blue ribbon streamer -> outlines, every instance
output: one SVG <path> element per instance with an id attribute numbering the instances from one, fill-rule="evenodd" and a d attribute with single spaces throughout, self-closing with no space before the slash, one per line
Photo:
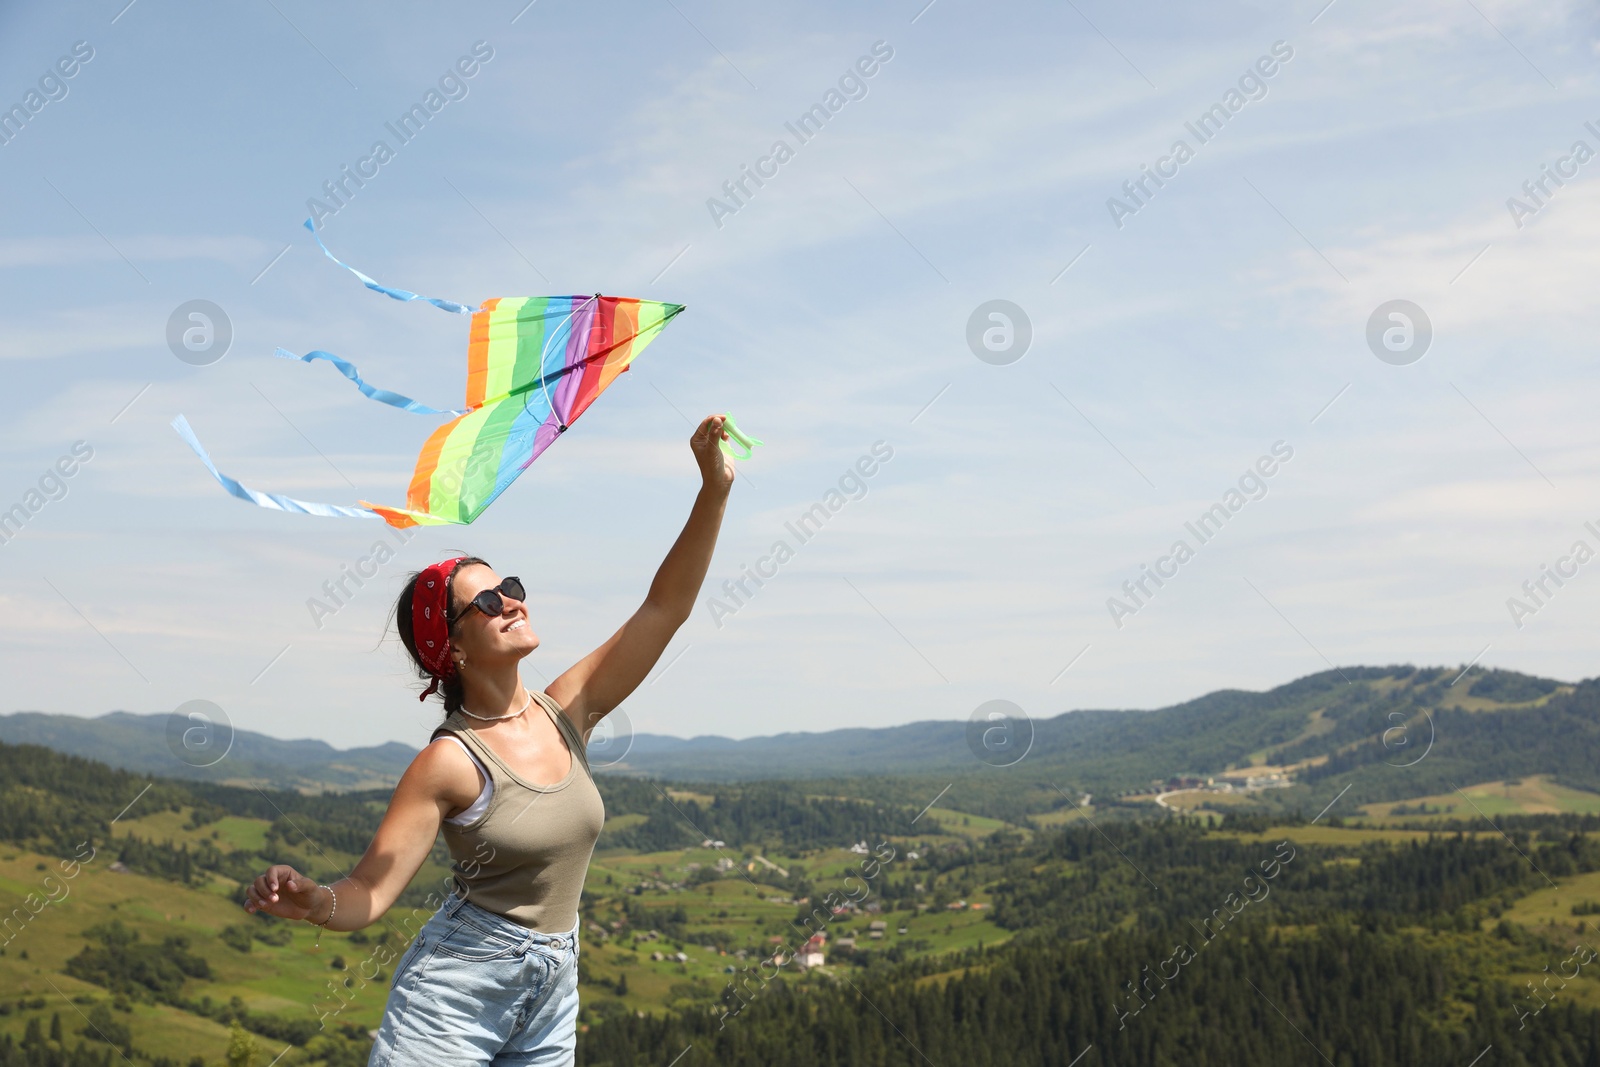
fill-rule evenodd
<path id="1" fill-rule="evenodd" d="M 235 497 L 263 508 L 326 517 L 342 517 L 383 519 L 378 513 L 366 508 L 347 507 L 299 500 L 285 496 L 265 493 L 251 489 L 219 471 L 197 439 L 184 416 L 180 412 L 170 424 L 201 460 L 224 489 Z"/>
<path id="2" fill-rule="evenodd" d="M 326 351 L 318 350 L 299 356 L 283 348 L 277 348 L 273 354 L 278 357 L 309 363 L 315 360 L 324 360 L 330 362 L 348 379 L 355 383 L 362 393 L 372 399 L 412 413 L 431 415 L 461 416 L 468 413 L 470 409 L 452 410 L 436 409 L 398 393 L 374 387 L 363 380 L 354 364 Z"/>
<path id="3" fill-rule="evenodd" d="M 360 279 L 368 288 L 402 301 L 423 300 L 445 311 L 458 314 L 472 314 L 475 309 L 452 301 L 422 296 L 409 291 L 385 286 L 358 270 L 342 262 L 329 251 L 317 235 L 312 219 L 308 218 L 303 224 L 312 234 L 314 239 L 328 258 Z"/>

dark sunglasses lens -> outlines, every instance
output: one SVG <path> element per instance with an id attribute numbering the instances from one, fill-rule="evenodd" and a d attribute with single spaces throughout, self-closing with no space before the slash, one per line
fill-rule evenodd
<path id="1" fill-rule="evenodd" d="M 504 602 L 501 595 L 502 591 L 507 596 L 519 601 L 523 599 L 525 590 L 519 579 L 515 577 L 505 578 L 498 588 L 484 590 L 475 597 L 472 603 L 487 616 L 498 617 L 504 612 Z"/>

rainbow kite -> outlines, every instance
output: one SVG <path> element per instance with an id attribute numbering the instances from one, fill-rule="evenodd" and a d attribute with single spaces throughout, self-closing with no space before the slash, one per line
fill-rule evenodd
<path id="1" fill-rule="evenodd" d="M 457 410 L 437 409 L 364 382 L 352 363 L 320 350 L 299 356 L 278 348 L 276 356 L 308 362 L 328 361 L 370 398 L 416 414 L 453 416 L 429 436 L 419 455 L 403 509 L 360 502 L 360 508 L 301 501 L 248 488 L 218 470 L 180 413 L 171 423 L 225 489 L 234 496 L 266 508 L 324 516 L 380 518 L 393 527 L 471 523 L 564 431 L 575 421 L 685 306 L 609 295 L 488 298 L 478 309 L 383 286 L 339 260 L 316 238 L 328 257 L 360 278 L 367 287 L 400 300 L 422 300 L 450 313 L 470 315 L 465 406 Z"/>

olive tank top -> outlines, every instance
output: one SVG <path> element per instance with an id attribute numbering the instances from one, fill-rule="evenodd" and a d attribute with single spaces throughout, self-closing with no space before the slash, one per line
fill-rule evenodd
<path id="1" fill-rule="evenodd" d="M 576 927 L 580 895 L 590 859 L 605 818 L 603 801 L 589 771 L 584 740 L 554 699 L 542 691 L 530 690 L 535 701 L 554 722 L 571 756 L 571 770 L 562 781 L 541 787 L 515 774 L 473 729 L 470 718 L 454 711 L 434 732 L 433 740 L 443 732 L 453 735 L 478 756 L 494 787 L 486 812 L 466 825 L 442 824 L 457 894 L 489 911 L 540 933 L 564 934 Z"/>

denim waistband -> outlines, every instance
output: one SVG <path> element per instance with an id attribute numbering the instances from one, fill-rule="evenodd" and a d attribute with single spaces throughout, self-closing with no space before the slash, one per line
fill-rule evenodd
<path id="1" fill-rule="evenodd" d="M 579 927 L 582 921 L 580 915 L 571 930 L 563 934 L 552 934 L 536 931 L 483 908 L 452 891 L 447 897 L 439 912 L 443 917 L 460 919 L 486 936 L 523 949 L 538 945 L 558 950 L 570 948 L 577 951 Z"/>

